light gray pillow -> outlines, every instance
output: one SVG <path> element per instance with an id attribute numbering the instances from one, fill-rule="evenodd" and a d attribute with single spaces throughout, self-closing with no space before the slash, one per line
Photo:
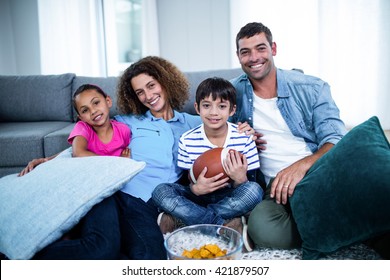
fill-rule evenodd
<path id="1" fill-rule="evenodd" d="M 128 181 L 145 167 L 145 163 L 121 157 L 97 156 L 93 157 L 71 158 L 69 149 L 56 158 L 38 166 L 31 172 L 22 177 L 17 177 L 17 173 L 0 178 L 0 251 L 11 259 L 30 259 L 37 252 L 59 238 L 76 224 L 93 206 L 120 189 Z"/>

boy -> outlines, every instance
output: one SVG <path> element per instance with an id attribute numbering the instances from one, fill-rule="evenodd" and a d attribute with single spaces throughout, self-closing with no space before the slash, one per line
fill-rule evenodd
<path id="1" fill-rule="evenodd" d="M 207 167 L 200 174 L 196 183 L 192 183 L 187 187 L 176 183 L 172 184 L 161 184 L 157 186 L 152 195 L 154 201 L 160 209 L 164 211 L 159 217 L 159 224 L 164 226 L 161 231 L 165 233 L 175 229 L 176 224 L 171 215 L 179 219 L 186 225 L 201 224 L 215 224 L 224 225 L 235 229 L 242 234 L 246 250 L 251 251 L 246 232 L 246 221 L 244 215 L 249 212 L 262 200 L 263 190 L 257 183 L 248 181 L 247 171 L 260 168 L 259 159 L 255 143 L 251 135 L 239 134 L 236 125 L 228 122 L 228 118 L 234 114 L 236 109 L 236 100 L 235 89 L 228 81 L 221 78 L 210 78 L 203 81 L 197 89 L 195 107 L 203 122 L 201 125 L 183 134 L 179 142 L 178 167 L 189 170 L 197 157 L 204 152 L 212 148 L 221 147 L 232 149 L 223 163 L 227 174 L 230 178 L 220 179 L 223 175 L 222 173 L 207 179 Z M 243 155 L 242 160 L 239 153 Z"/>

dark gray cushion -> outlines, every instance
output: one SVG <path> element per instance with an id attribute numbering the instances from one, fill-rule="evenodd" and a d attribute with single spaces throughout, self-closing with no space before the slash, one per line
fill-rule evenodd
<path id="1" fill-rule="evenodd" d="M 70 134 L 70 133 L 75 125 L 75 123 L 73 123 L 61 129 L 55 131 L 49 134 L 44 137 L 44 151 L 45 157 L 51 156 L 60 152 L 70 147 L 71 146 L 68 142 L 67 140 Z"/>
<path id="2" fill-rule="evenodd" d="M 69 122 L 14 122 L 10 123 L 0 123 L 0 167 L 25 166 L 31 159 L 40 158 L 45 156 L 43 146 L 44 136 L 52 132 L 63 128 L 69 126 Z"/>
<path id="3" fill-rule="evenodd" d="M 74 74 L 63 74 L 61 75 L 44 75 L 22 76 L 0 76 L 0 121 L 13 121 L 17 122 L 30 121 L 72 121 L 71 89 L 72 81 L 75 76 Z"/>

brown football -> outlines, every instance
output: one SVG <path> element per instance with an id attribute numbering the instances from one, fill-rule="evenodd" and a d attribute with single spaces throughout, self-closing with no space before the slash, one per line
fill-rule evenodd
<path id="1" fill-rule="evenodd" d="M 230 148 L 221 148 L 219 147 L 208 150 L 199 156 L 195 161 L 190 171 L 190 175 L 192 182 L 196 183 L 198 177 L 202 170 L 207 166 L 207 171 L 205 177 L 210 178 L 221 173 L 225 174 L 220 179 L 226 178 L 227 176 L 222 164 L 223 159 L 226 158 L 228 152 L 229 152 Z"/>

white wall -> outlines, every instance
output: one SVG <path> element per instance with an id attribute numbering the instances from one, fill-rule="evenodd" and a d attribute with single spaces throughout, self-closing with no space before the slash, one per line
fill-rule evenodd
<path id="1" fill-rule="evenodd" d="M 0 0 L 0 74 L 5 75 L 19 75 L 40 74 L 40 53 L 39 34 L 38 19 L 37 0 Z"/>
<path id="2" fill-rule="evenodd" d="M 182 71 L 195 71 L 209 69 L 215 69 L 230 68 L 231 64 L 230 33 L 230 0 L 157 0 L 160 43 L 160 55 L 176 64 Z"/>
<path id="3" fill-rule="evenodd" d="M 263 23 L 271 29 L 274 39 L 277 44 L 277 54 L 274 59 L 277 66 L 284 69 L 299 68 L 303 69 L 305 73 L 319 77 L 326 81 L 330 84 L 333 97 L 340 109 L 341 117 L 348 127 L 352 127 L 375 115 L 380 119 L 383 128 L 390 129 L 390 67 L 390 0 L 297 0 L 293 1 L 279 0 L 231 0 L 231 44 L 235 51 L 235 37 L 240 28 L 247 23 L 253 21 L 258 21 Z M 236 55 L 232 54 L 233 66 L 239 66 Z"/>

